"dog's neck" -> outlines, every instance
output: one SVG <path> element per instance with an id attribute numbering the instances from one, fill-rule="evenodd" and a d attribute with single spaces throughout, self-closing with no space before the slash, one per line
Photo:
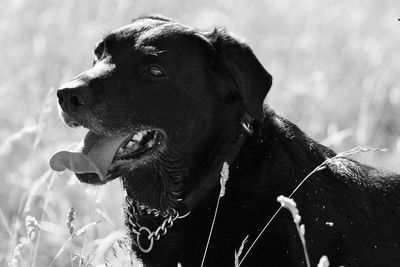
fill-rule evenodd
<path id="1" fill-rule="evenodd" d="M 245 114 L 236 123 L 235 127 L 228 126 L 228 129 L 236 128 L 236 131 L 222 131 L 209 155 L 196 170 L 188 168 L 184 159 L 176 154 L 170 154 L 166 157 L 160 157 L 160 160 L 135 172 L 135 179 L 122 178 L 127 195 L 125 205 L 126 223 L 132 238 L 137 237 L 137 231 L 138 225 L 144 225 L 150 229 L 155 229 L 161 225 L 170 211 L 179 211 L 181 215 L 185 214 L 196 206 L 211 193 L 218 183 L 222 166 L 224 162 L 230 163 L 234 160 L 240 149 L 246 137 L 251 131 L 251 125 L 252 121 L 251 117 Z M 190 177 L 197 181 L 193 186 L 187 186 L 183 191 L 185 178 L 187 181 L 189 173 L 193 174 L 197 173 L 197 177 Z M 173 153 L 172 150 L 166 153 Z M 142 177 L 138 177 L 141 173 Z M 149 189 L 153 188 L 149 193 Z"/>
<path id="2" fill-rule="evenodd" d="M 221 172 L 223 164 L 226 163 L 230 165 L 234 160 L 238 154 L 242 146 L 247 135 L 251 135 L 253 133 L 252 127 L 253 119 L 246 113 L 241 116 L 239 129 L 234 137 L 229 138 L 221 144 L 217 144 L 212 154 L 213 156 L 211 163 L 208 167 L 208 171 L 200 172 L 203 176 L 199 178 L 197 185 L 182 202 L 184 207 L 185 211 L 189 211 L 195 208 L 202 200 L 208 196 L 218 183 L 219 173 Z"/>
<path id="3" fill-rule="evenodd" d="M 146 165 L 134 170 L 134 175 L 129 173 L 125 174 L 122 179 L 128 196 L 150 207 L 164 211 L 172 207 L 176 207 L 178 199 L 185 199 L 204 179 L 204 177 L 211 177 L 217 182 L 223 164 L 232 149 L 243 132 L 243 128 L 241 124 L 243 119 L 243 112 L 236 106 L 231 105 L 231 109 L 225 108 L 214 121 L 213 131 L 209 133 L 207 138 L 199 141 L 194 141 L 198 144 L 190 150 L 186 150 L 187 143 L 179 147 L 169 144 L 168 148 L 157 156 L 157 160 L 150 162 Z M 218 184 L 208 182 L 208 187 Z M 249 116 L 246 116 L 246 122 L 250 121 Z"/>

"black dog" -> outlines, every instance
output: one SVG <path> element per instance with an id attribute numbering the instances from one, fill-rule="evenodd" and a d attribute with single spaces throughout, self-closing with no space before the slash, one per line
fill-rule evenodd
<path id="1" fill-rule="evenodd" d="M 90 129 L 78 161 L 71 167 L 72 158 L 66 166 L 75 171 L 82 182 L 100 184 L 121 176 L 126 192 L 126 222 L 132 238 L 132 247 L 145 266 L 177 266 L 178 262 L 185 266 L 200 266 L 219 192 L 219 174 L 225 160 L 230 164 L 230 172 L 225 195 L 222 199 L 204 266 L 234 266 L 234 254 L 247 234 L 252 242 L 279 205 L 275 199 L 280 195 L 288 195 L 308 173 L 328 158 L 335 156 L 334 152 L 310 139 L 292 123 L 278 116 L 262 103 L 272 83 L 272 78 L 259 62 L 247 45 L 220 29 L 209 32 L 196 30 L 161 17 L 152 16 L 140 18 L 108 35 L 96 46 L 94 66 L 60 88 L 58 95 L 63 117 L 68 126 L 82 126 Z M 306 237 L 312 265 L 316 266 L 321 255 L 327 255 L 332 266 L 400 266 L 400 175 L 382 172 L 349 159 L 342 158 L 312 176 L 293 196 L 299 207 L 306 230 Z M 261 237 L 241 266 L 305 266 L 302 246 L 290 214 L 286 211 L 280 213 Z M 86 166 L 78 166 L 84 161 L 97 171 L 85 171 Z"/>

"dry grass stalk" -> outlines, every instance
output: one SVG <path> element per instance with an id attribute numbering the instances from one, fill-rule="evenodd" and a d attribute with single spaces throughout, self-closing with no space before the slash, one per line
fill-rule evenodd
<path id="1" fill-rule="evenodd" d="M 235 263 L 234 261 L 235 267 L 239 266 L 239 260 L 244 248 L 244 246 L 247 242 L 249 235 L 247 235 L 243 240 L 240 247 L 238 251 L 235 250 Z"/>
<path id="2" fill-rule="evenodd" d="M 88 231 L 96 225 L 101 222 L 101 220 L 97 220 L 99 221 L 92 222 L 86 225 L 79 229 L 69 237 L 65 244 L 62 246 L 50 264 L 49 267 L 53 266 L 53 265 L 57 259 L 65 250 L 69 242 L 76 237 Z M 76 256 L 75 254 L 74 258 L 79 257 L 80 259 L 80 264 L 82 261 L 82 259 L 89 259 L 86 257 L 81 257 L 82 253 Z"/>
<path id="3" fill-rule="evenodd" d="M 44 202 L 41 214 L 40 221 L 41 223 L 44 219 L 45 211 L 47 207 L 48 203 L 49 195 L 54 185 L 56 174 L 53 172 L 52 172 L 49 183 L 48 184 L 46 188 L 45 199 L 44 197 Z M 39 230 L 37 238 L 35 245 L 34 251 L 32 259 L 32 263 L 31 266 L 34 267 L 36 262 L 40 241 L 42 231 L 40 230 Z"/>
<path id="4" fill-rule="evenodd" d="M 40 226 L 38 222 L 35 217 L 28 215 L 27 217 L 26 215 L 25 223 L 26 237 L 20 239 L 20 241 L 16 246 L 13 251 L 13 255 L 11 260 L 8 262 L 8 266 L 11 267 L 15 267 L 19 266 L 20 258 L 22 249 L 27 246 L 32 244 L 36 236 L 35 230 L 37 229 L 40 230 Z"/>
<path id="5" fill-rule="evenodd" d="M 214 214 L 213 219 L 209 233 L 208 239 L 206 245 L 203 256 L 201 264 L 201 267 L 203 267 L 208 249 L 209 244 L 211 239 L 211 237 L 215 223 L 216 218 L 218 211 L 220 200 L 225 194 L 226 188 L 226 182 L 228 181 L 229 177 L 229 166 L 227 162 L 224 162 L 223 165 L 221 172 L 220 183 L 221 186 L 220 191 L 216 205 L 216 206 Z"/>
<path id="6" fill-rule="evenodd" d="M 307 267 L 311 267 L 311 266 L 307 249 L 306 245 L 305 234 L 305 228 L 304 224 L 300 225 L 301 217 L 297 208 L 297 204 L 296 203 L 293 199 L 285 197 L 281 195 L 277 199 L 277 201 L 282 205 L 280 206 L 287 209 L 291 212 L 299 237 L 300 237 L 303 248 L 304 253 L 307 266 Z"/>

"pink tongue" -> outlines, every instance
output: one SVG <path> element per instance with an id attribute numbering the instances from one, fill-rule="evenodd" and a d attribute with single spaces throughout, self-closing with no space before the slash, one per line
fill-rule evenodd
<path id="1" fill-rule="evenodd" d="M 110 137 L 99 135 L 89 131 L 85 137 L 83 147 L 79 149 L 83 152 L 60 151 L 53 155 L 50 161 L 50 167 L 56 171 L 62 171 L 66 169 L 76 173 L 97 173 L 102 181 L 105 179 L 109 168 L 117 150 L 123 141 L 126 140 L 127 136 L 117 137 Z"/>

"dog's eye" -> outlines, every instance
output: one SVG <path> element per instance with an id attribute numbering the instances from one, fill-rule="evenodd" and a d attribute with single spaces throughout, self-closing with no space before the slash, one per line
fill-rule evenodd
<path id="1" fill-rule="evenodd" d="M 156 77 L 161 77 L 165 76 L 164 72 L 163 71 L 160 67 L 156 66 L 151 66 L 148 70 L 149 74 L 150 74 Z"/>

